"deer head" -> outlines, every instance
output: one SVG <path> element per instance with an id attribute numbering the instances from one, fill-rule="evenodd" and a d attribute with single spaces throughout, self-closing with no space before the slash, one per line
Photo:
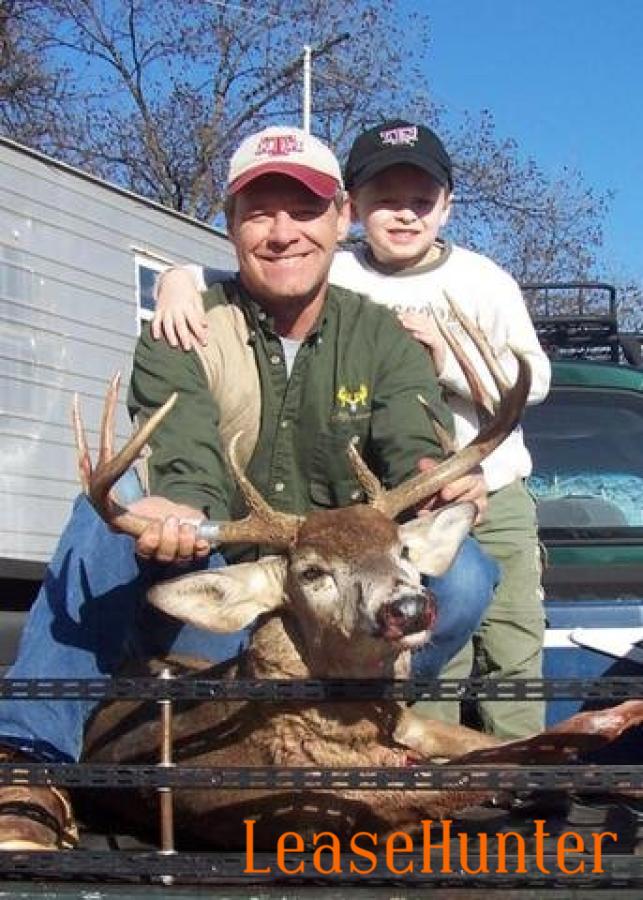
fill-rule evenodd
<path id="1" fill-rule="evenodd" d="M 217 545 L 248 543 L 272 547 L 278 554 L 214 571 L 194 573 L 156 585 L 148 593 L 149 602 L 174 617 L 214 632 L 232 632 L 246 627 L 262 615 L 280 613 L 288 615 L 298 636 L 298 648 L 311 674 L 318 676 L 338 675 L 362 677 L 389 672 L 401 651 L 419 648 L 429 639 L 434 615 L 434 600 L 421 583 L 421 575 L 440 575 L 449 567 L 476 514 L 472 503 L 456 503 L 399 525 L 395 518 L 436 494 L 447 484 L 476 467 L 515 428 L 529 391 L 530 375 L 528 363 L 518 355 L 518 377 L 513 387 L 507 385 L 483 337 L 458 309 L 457 314 L 488 366 L 500 394 L 500 403 L 494 404 L 458 345 L 451 340 L 451 346 L 471 382 L 474 394 L 487 422 L 471 444 L 448 457 L 434 469 L 420 474 L 387 492 L 351 445 L 346 451 L 369 503 L 333 510 L 315 511 L 304 517 L 282 513 L 271 508 L 244 475 L 237 463 L 234 438 L 229 449 L 229 463 L 249 510 L 245 519 L 223 523 L 202 523 L 199 533 Z M 101 442 L 97 467 L 93 469 L 77 405 L 73 408 L 81 481 L 94 507 L 112 528 L 137 537 L 150 522 L 117 503 L 111 488 L 140 452 L 157 426 L 176 400 L 175 394 L 140 428 L 120 452 L 114 455 L 112 436 L 119 382 L 115 377 L 107 393 L 101 429 Z"/>

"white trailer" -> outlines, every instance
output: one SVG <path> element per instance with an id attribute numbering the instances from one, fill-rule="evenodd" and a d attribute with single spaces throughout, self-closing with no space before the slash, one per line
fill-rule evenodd
<path id="1" fill-rule="evenodd" d="M 0 137 L 0 578 L 39 580 L 79 490 L 70 423 L 70 410 L 74 391 L 79 394 L 91 444 L 95 447 L 102 399 L 110 376 L 119 369 L 123 374 L 124 398 L 135 343 L 143 320 L 150 317 L 153 301 L 152 292 L 155 274 L 174 261 L 193 261 L 228 270 L 236 268 L 233 249 L 223 232 Z M 129 419 L 121 402 L 117 424 L 117 440 L 129 434 Z"/>

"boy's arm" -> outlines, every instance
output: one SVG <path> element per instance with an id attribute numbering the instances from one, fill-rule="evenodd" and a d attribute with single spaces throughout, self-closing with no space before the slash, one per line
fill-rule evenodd
<path id="1" fill-rule="evenodd" d="M 208 339 L 208 323 L 205 316 L 201 293 L 207 290 L 214 283 L 230 276 L 230 272 L 207 268 L 192 264 L 181 266 L 174 266 L 167 269 L 159 275 L 156 281 L 154 293 L 156 308 L 151 324 L 151 334 L 156 341 L 163 338 L 173 347 L 181 346 L 182 350 L 189 351 L 195 349 L 198 343 L 206 347 Z"/>

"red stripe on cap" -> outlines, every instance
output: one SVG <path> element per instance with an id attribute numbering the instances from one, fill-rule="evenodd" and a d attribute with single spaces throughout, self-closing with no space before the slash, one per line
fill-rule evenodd
<path id="1" fill-rule="evenodd" d="M 279 174 L 291 177 L 300 182 L 312 192 L 321 197 L 329 200 L 333 198 L 340 187 L 340 183 L 331 175 L 314 170 L 302 165 L 284 162 L 266 162 L 253 168 L 242 174 L 231 183 L 228 188 L 228 194 L 235 194 L 259 177 L 269 174 Z"/>

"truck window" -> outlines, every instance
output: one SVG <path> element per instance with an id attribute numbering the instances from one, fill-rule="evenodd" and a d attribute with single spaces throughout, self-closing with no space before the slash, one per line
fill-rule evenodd
<path id="1" fill-rule="evenodd" d="M 611 389 L 555 387 L 545 405 L 528 408 L 524 422 L 526 440 L 532 454 L 534 464 L 529 486 L 538 500 L 538 515 L 541 528 L 560 530 L 579 529 L 597 533 L 606 530 L 631 533 L 643 527 L 643 397 L 628 391 Z"/>

